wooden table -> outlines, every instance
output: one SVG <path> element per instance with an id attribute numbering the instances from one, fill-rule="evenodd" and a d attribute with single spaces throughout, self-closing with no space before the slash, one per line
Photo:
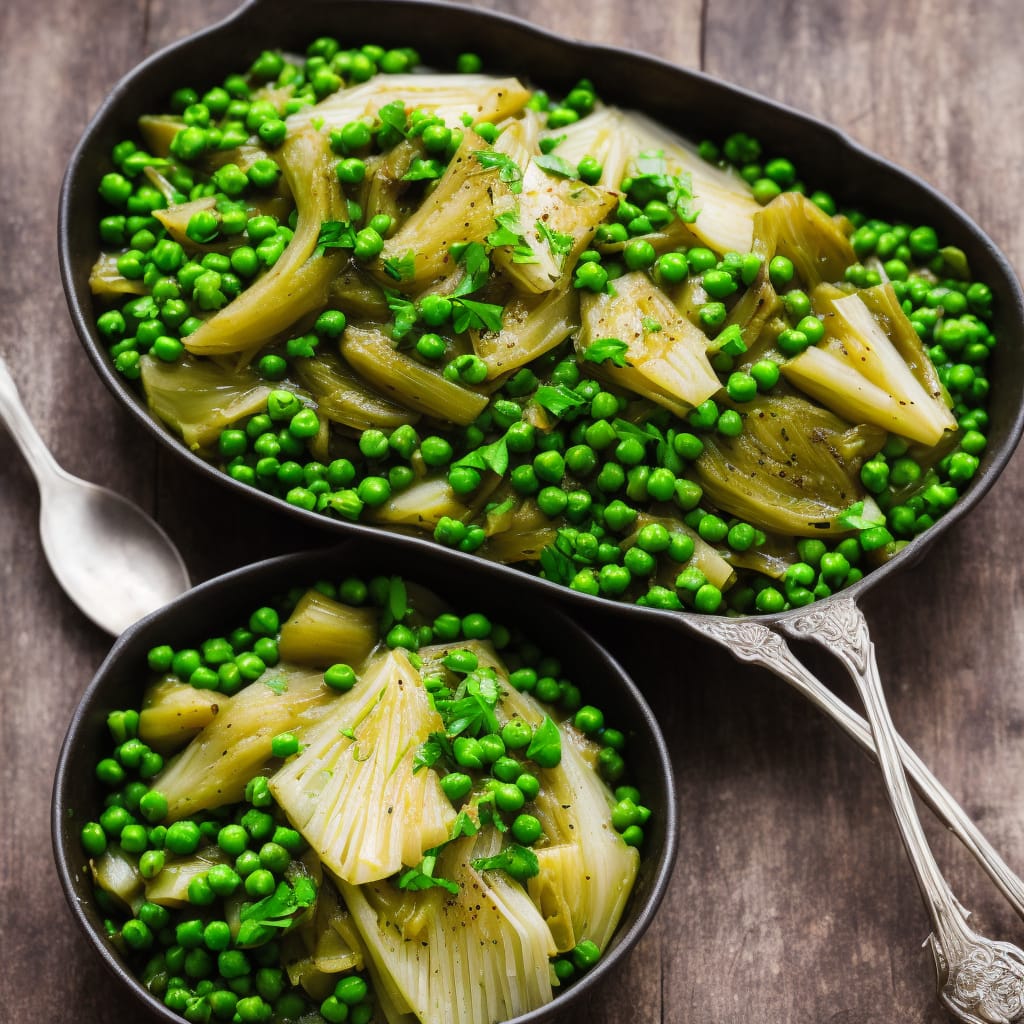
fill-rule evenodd
<path id="1" fill-rule="evenodd" d="M 568 1019 L 574 1021 L 813 1022 L 941 1021 L 928 954 L 920 946 L 929 929 L 874 768 L 856 748 L 770 675 L 738 667 L 725 654 L 689 644 L 666 656 L 664 638 L 648 630 L 617 638 L 615 647 L 647 690 L 664 723 L 677 769 L 683 826 L 678 867 L 661 913 L 619 978 Z M 1024 83 L 1017 43 L 1024 28 L 1024 5 L 1008 0 L 969 5 L 947 0 L 804 0 L 545 3 L 538 0 L 492 1 L 483 5 L 510 11 L 570 36 L 628 45 L 723 77 L 825 118 L 937 186 L 975 218 L 1017 265 L 1024 263 L 1024 220 L 1019 213 L 1024 155 L 1018 98 Z M 0 11 L 0 107 L 6 114 L 0 173 L 3 189 L 0 351 L 12 362 L 28 409 L 64 467 L 125 493 L 153 512 L 180 546 L 197 582 L 251 559 L 324 540 L 197 479 L 141 436 L 94 375 L 65 315 L 56 262 L 56 196 L 66 161 L 85 123 L 115 80 L 145 54 L 232 11 L 236 0 L 145 0 L 6 0 Z M 110 644 L 65 598 L 49 573 L 36 538 L 37 501 L 31 477 L 7 435 L 0 435 L 0 758 L 0 1020 L 10 1024 L 69 1019 L 88 1024 L 136 1019 L 137 1005 L 114 986 L 71 922 L 50 861 L 48 797 L 58 747 L 75 702 Z M 972 517 L 946 535 L 930 557 L 866 602 L 896 723 L 1013 865 L 1024 868 L 1024 810 L 1018 793 L 1024 772 L 1024 593 L 1020 561 L 1024 485 L 1019 457 Z M 1024 943 L 1024 927 L 955 842 L 926 818 L 927 828 L 950 881 L 986 934 Z M 828 679 L 850 698 L 838 670 L 818 660 Z"/>

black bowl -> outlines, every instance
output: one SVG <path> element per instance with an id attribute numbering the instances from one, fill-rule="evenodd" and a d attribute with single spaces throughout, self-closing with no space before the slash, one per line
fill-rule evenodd
<path id="1" fill-rule="evenodd" d="M 450 68 L 461 51 L 479 52 L 490 72 L 515 74 L 551 90 L 567 89 L 582 77 L 590 77 L 608 102 L 639 108 L 690 138 L 719 137 L 743 129 L 796 160 L 806 183 L 832 192 L 841 202 L 879 216 L 933 225 L 944 243 L 958 246 L 966 253 L 975 276 L 991 286 L 996 297 L 995 333 L 1001 341 L 992 356 L 989 443 L 970 488 L 938 524 L 912 540 L 899 555 L 843 593 L 856 596 L 919 558 L 943 532 L 971 510 L 992 485 L 1012 455 L 1024 428 L 1024 298 L 1013 270 L 991 240 L 964 213 L 928 185 L 866 149 L 826 123 L 706 75 L 626 50 L 568 41 L 509 16 L 430 0 L 317 0 L 285 7 L 284 0 L 250 0 L 237 14 L 150 57 L 121 80 L 92 120 L 72 157 L 61 192 L 59 234 L 61 273 L 72 319 L 98 374 L 143 430 L 193 468 L 241 494 L 322 529 L 336 530 L 342 537 L 380 535 L 381 528 L 342 521 L 301 509 L 231 478 L 192 453 L 151 416 L 140 393 L 116 373 L 97 330 L 88 277 L 96 252 L 95 226 L 101 213 L 96 184 L 107 167 L 111 146 L 134 131 L 138 115 L 159 108 L 188 68 L 194 87 L 212 85 L 250 61 L 265 47 L 303 48 L 310 39 L 326 33 L 393 46 L 416 44 L 427 63 Z M 534 586 L 599 614 L 613 605 L 606 598 L 588 596 L 532 576 Z M 688 625 L 693 615 L 618 604 L 622 615 L 656 616 L 667 625 Z M 412 552 L 436 548 L 430 538 L 392 535 L 393 542 Z M 446 549 L 453 564 L 472 565 L 477 557 Z M 521 575 L 517 570 L 504 569 L 510 579 Z"/>
<path id="2" fill-rule="evenodd" d="M 675 787 L 667 749 L 655 718 L 631 679 L 597 642 L 540 595 L 529 595 L 486 563 L 469 564 L 456 577 L 442 551 L 426 552 L 415 560 L 391 546 L 377 542 L 284 556 L 240 569 L 203 584 L 132 627 L 118 639 L 78 705 L 62 747 L 56 772 L 51 812 L 53 852 L 63 890 L 77 922 L 107 966 L 155 1017 L 178 1024 L 183 1020 L 143 987 L 105 936 L 102 917 L 96 905 L 79 832 L 85 821 L 94 819 L 104 795 L 93 768 L 110 744 L 105 718 L 110 710 L 138 706 L 148 672 L 146 652 L 160 642 L 182 647 L 231 628 L 261 602 L 296 585 L 308 585 L 322 578 L 398 573 L 422 583 L 459 608 L 483 608 L 498 621 L 519 626 L 544 650 L 557 653 L 569 677 L 582 681 L 586 699 L 608 710 L 609 719 L 630 738 L 627 752 L 630 775 L 652 810 L 638 878 L 619 928 L 597 966 L 548 1005 L 515 1019 L 518 1024 L 547 1020 L 584 997 L 604 979 L 613 976 L 650 923 L 667 887 L 677 850 L 678 835 Z"/>

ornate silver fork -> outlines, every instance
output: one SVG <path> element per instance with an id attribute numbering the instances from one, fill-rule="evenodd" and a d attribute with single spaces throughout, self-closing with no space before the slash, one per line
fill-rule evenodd
<path id="1" fill-rule="evenodd" d="M 1007 1024 L 1024 1019 L 1024 952 L 1014 945 L 981 936 L 967 925 L 967 914 L 942 875 L 922 829 L 907 779 L 909 774 L 928 803 L 976 857 L 1020 915 L 1024 918 L 1024 886 L 923 762 L 897 734 L 887 706 L 866 621 L 852 599 L 840 596 L 776 621 L 791 636 L 816 641 L 837 656 L 851 676 L 866 709 L 868 724 L 826 688 L 792 653 L 782 636 L 759 623 L 740 619 L 690 617 L 689 625 L 728 648 L 736 658 L 764 666 L 794 686 L 878 758 L 888 798 L 933 926 L 928 943 L 934 958 L 939 1000 L 959 1020 L 969 1024 Z"/>

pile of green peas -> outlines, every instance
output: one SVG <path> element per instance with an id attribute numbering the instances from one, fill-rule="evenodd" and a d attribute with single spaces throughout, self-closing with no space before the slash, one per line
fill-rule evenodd
<path id="1" fill-rule="evenodd" d="M 144 880 L 154 879 L 175 861 L 215 847 L 224 859 L 189 881 L 186 906 L 174 909 L 146 900 L 127 918 L 121 903 L 97 885 L 94 894 L 109 940 L 130 961 L 147 990 L 190 1022 L 228 1021 L 253 1022 L 306 1019 L 367 1024 L 375 1017 L 369 982 L 361 972 L 345 972 L 325 999 L 316 1001 L 290 982 L 282 964 L 278 929 L 270 928 L 240 948 L 225 917 L 223 901 L 240 897 L 250 906 L 281 892 L 281 886 L 298 891 L 292 864 L 308 847 L 277 806 L 262 774 L 247 781 L 243 801 L 168 823 L 168 801 L 158 787 L 165 760 L 139 737 L 140 712 L 130 709 L 112 711 L 106 719 L 111 751 L 96 763 L 95 777 L 105 793 L 101 812 L 80 829 L 82 848 L 89 858 L 98 859 L 114 847 L 135 864 Z M 417 649 L 430 644 L 452 645 L 444 661 L 448 674 L 424 680 L 432 700 L 449 695 L 448 684 L 478 670 L 476 654 L 458 646 L 460 641 L 489 640 L 510 667 L 510 685 L 537 698 L 598 745 L 597 770 L 614 792 L 613 825 L 627 845 L 641 847 L 650 813 L 636 788 L 624 782 L 626 735 L 606 724 L 603 711 L 584 702 L 579 689 L 563 676 L 561 664 L 530 641 L 479 612 L 443 612 L 428 622 L 407 602 L 404 609 L 394 607 L 395 577 L 374 577 L 315 582 L 316 591 L 343 604 L 380 608 L 383 646 L 404 649 L 418 665 Z M 544 841 L 543 826 L 530 807 L 542 788 L 537 768 L 554 768 L 560 761 L 559 751 L 538 749 L 528 756 L 536 730 L 520 718 L 511 718 L 497 733 L 453 738 L 452 757 L 437 764 L 443 791 L 458 809 L 473 795 L 488 802 L 515 842 L 528 847 Z M 233 630 L 185 648 L 161 643 L 148 651 L 147 664 L 155 679 L 169 679 L 229 696 L 259 681 L 273 689 L 281 626 L 306 589 L 296 587 L 253 612 Z M 564 984 L 594 965 L 602 953 L 594 943 L 583 938 L 572 951 L 552 960 L 553 970 Z M 324 668 L 324 686 L 341 693 L 351 690 L 360 680 L 354 666 L 337 663 Z M 282 760 L 301 752 L 297 735 L 287 731 L 272 738 L 271 756 Z"/>
<path id="2" fill-rule="evenodd" d="M 733 439 L 743 434 L 746 404 L 780 386 L 779 364 L 820 341 L 825 330 L 787 257 L 776 255 L 765 268 L 756 252 L 717 254 L 702 245 L 659 251 L 651 239 L 683 213 L 672 190 L 680 183 L 641 176 L 621 182 L 623 197 L 573 269 L 573 286 L 581 292 L 605 292 L 623 273 L 640 271 L 666 290 L 696 282 L 707 296 L 697 313 L 723 390 L 682 418 L 655 409 L 640 430 L 623 429 L 632 396 L 587 376 L 568 342 L 506 379 L 477 420 L 461 429 L 434 423 L 355 433 L 330 427 L 330 459 L 321 461 L 324 419 L 287 387 L 293 366 L 336 344 L 348 324 L 343 310 L 326 309 L 309 330 L 261 354 L 253 364 L 263 380 L 283 385 L 269 395 L 266 409 L 222 431 L 213 456 L 228 475 L 302 509 L 349 521 L 375 521 L 375 511 L 426 475 L 443 473 L 455 495 L 470 505 L 488 473 L 476 457 L 496 443 L 508 454 L 503 495 L 474 516 L 442 517 L 432 532 L 440 544 L 487 557 L 490 522 L 528 498 L 558 530 L 533 571 L 582 592 L 661 608 L 723 614 L 778 611 L 808 603 L 851 585 L 947 513 L 976 474 L 987 443 L 988 356 L 996 341 L 991 329 L 993 295 L 986 284 L 971 280 L 963 252 L 941 244 L 934 230 L 843 211 L 853 226 L 851 243 L 858 259 L 844 274 L 852 287 L 870 287 L 888 279 L 952 397 L 960 433 L 954 450 L 932 456 L 894 437 L 862 468 L 861 481 L 886 518 L 838 542 L 798 542 L 799 560 L 781 580 L 740 568 L 737 582 L 724 593 L 693 563 L 693 538 L 655 522 L 636 528 L 638 518 L 652 512 L 681 520 L 727 559 L 766 543 L 764 530 L 713 507 L 690 471 L 709 435 Z M 256 135 L 272 151 L 287 133 L 283 118 L 345 86 L 416 67 L 419 55 L 409 49 L 342 48 L 336 39 L 322 38 L 311 43 L 303 62 L 267 51 L 244 73 L 201 95 L 188 88 L 173 94 L 171 106 L 183 119 L 168 168 L 127 141 L 114 150 L 115 171 L 100 183 L 103 197 L 119 208 L 100 225 L 104 244 L 129 247 L 118 259 L 123 275 L 141 280 L 149 292 L 99 316 L 98 326 L 121 373 L 136 377 L 142 352 L 173 362 L 183 354 L 182 339 L 281 255 L 294 227 L 267 216 L 243 217 L 245 202 L 275 184 L 271 167 L 223 165 L 206 182 L 195 179 L 188 162 Z M 398 118 L 424 146 L 415 173 L 429 188 L 460 144 L 463 132 L 397 103 L 371 123 L 356 119 L 329 134 L 342 188 L 359 186 L 366 174 L 365 158 L 396 144 Z M 390 329 L 397 346 L 451 380 L 472 387 L 485 381 L 488 367 L 476 355 L 452 350 L 452 301 L 443 295 L 427 295 L 396 310 Z M 705 140 L 698 149 L 703 159 L 737 169 L 762 205 L 785 191 L 809 193 L 788 157 L 764 157 L 758 140 L 736 132 L 719 145 Z M 167 200 L 141 173 L 149 165 L 161 170 L 177 190 L 172 201 L 214 195 L 216 212 L 197 213 L 188 235 L 197 242 L 244 232 L 247 245 L 189 260 L 148 213 Z M 738 370 L 745 346 L 738 326 L 725 326 L 731 306 L 764 272 L 782 300 L 784 325 L 772 354 Z M 593 83 L 583 79 L 559 101 L 536 89 L 528 103 L 553 131 L 590 114 L 600 100 Z M 376 259 L 393 224 L 385 214 L 368 219 L 349 197 L 356 261 Z M 551 430 L 537 430 L 528 414 L 542 387 L 554 386 L 565 399 Z M 604 168 L 589 155 L 573 171 L 582 182 L 597 182 Z M 267 83 L 292 92 L 279 108 L 252 94 Z M 840 212 L 831 194 L 811 190 L 808 198 L 830 216 Z M 500 130 L 466 115 L 464 124 L 492 143 Z M 466 53 L 456 60 L 458 70 L 474 74 L 483 67 L 478 56 Z M 543 140 L 543 151 L 557 156 L 559 137 Z"/>

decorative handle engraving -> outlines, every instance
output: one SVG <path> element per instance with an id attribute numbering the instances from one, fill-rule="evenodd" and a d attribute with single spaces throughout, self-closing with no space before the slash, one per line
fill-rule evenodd
<path id="1" fill-rule="evenodd" d="M 819 604 L 782 622 L 783 628 L 793 636 L 811 639 L 830 649 L 845 665 L 866 708 L 889 800 L 933 925 L 930 947 L 934 957 L 940 1001 L 959 1019 L 970 1024 L 1009 1024 L 1024 1017 L 1024 953 L 1014 946 L 985 938 L 968 927 L 964 910 L 953 895 L 934 858 L 918 818 L 901 759 L 899 737 L 892 722 L 881 683 L 866 620 L 851 598 L 842 597 Z"/>
<path id="2" fill-rule="evenodd" d="M 842 660 L 856 682 L 872 718 L 883 715 L 889 726 L 889 749 L 924 850 L 919 862 L 908 847 L 934 927 L 929 942 L 935 962 L 939 1000 L 956 1017 L 967 1024 L 1006 1024 L 1024 1019 L 1024 955 L 1017 947 L 981 937 L 966 925 L 967 914 L 947 886 L 925 841 L 900 764 L 934 811 L 975 855 L 1020 916 L 1024 917 L 1024 885 L 911 748 L 896 734 L 886 709 L 867 625 L 857 606 L 845 597 L 815 606 L 781 623 L 791 635 L 821 642 Z M 867 722 L 840 700 L 795 657 L 783 637 L 759 623 L 741 619 L 703 617 L 689 622 L 697 631 L 727 648 L 737 659 L 765 667 L 788 682 L 834 720 L 865 749 L 878 758 L 875 739 Z M 906 829 L 915 830 L 904 809 L 893 805 L 906 844 Z M 862 686 L 877 692 L 870 705 Z"/>

